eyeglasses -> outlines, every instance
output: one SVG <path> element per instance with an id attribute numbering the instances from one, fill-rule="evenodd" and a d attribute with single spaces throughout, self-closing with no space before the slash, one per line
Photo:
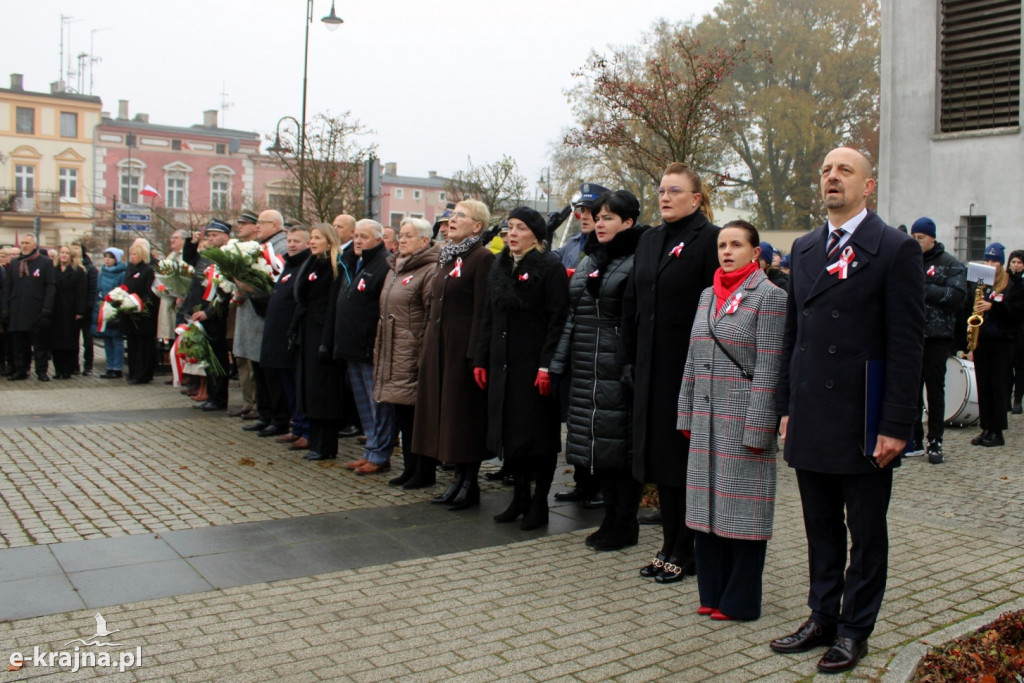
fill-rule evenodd
<path id="1" fill-rule="evenodd" d="M 452 218 L 458 218 L 460 219 L 469 217 L 469 214 L 466 213 L 461 211 L 457 211 L 459 212 L 454 212 L 451 217 Z"/>
<path id="2" fill-rule="evenodd" d="M 668 188 L 658 188 L 657 193 L 659 197 L 663 196 L 667 194 L 671 197 L 675 197 L 683 193 L 690 192 L 696 194 L 696 192 L 688 189 L 681 188 L 677 186 L 672 186 Z"/>

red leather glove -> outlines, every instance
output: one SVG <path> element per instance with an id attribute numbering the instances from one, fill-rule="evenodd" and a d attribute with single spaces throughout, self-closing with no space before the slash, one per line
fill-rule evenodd
<path id="1" fill-rule="evenodd" d="M 683 435 L 688 439 L 692 438 L 691 437 L 691 430 L 680 430 Z"/>
<path id="2" fill-rule="evenodd" d="M 541 396 L 549 396 L 551 393 L 551 382 L 549 373 L 543 370 L 538 370 L 538 372 L 535 379 L 534 386 L 537 387 Z"/>
<path id="3" fill-rule="evenodd" d="M 473 368 L 473 377 L 478 387 L 482 390 L 486 390 L 487 384 L 487 369 L 480 367 Z"/>

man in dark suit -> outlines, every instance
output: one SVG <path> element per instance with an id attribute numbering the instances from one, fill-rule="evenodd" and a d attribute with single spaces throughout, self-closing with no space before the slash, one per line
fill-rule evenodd
<path id="1" fill-rule="evenodd" d="M 865 205 L 875 186 L 868 160 L 854 149 L 838 148 L 828 154 L 821 168 L 821 192 L 828 211 L 828 224 L 798 239 L 793 246 L 782 365 L 777 404 L 786 462 L 796 470 L 808 540 L 810 569 L 809 618 L 793 633 L 771 642 L 772 650 L 783 653 L 804 652 L 819 646 L 829 647 L 817 666 L 823 674 L 851 670 L 867 650 L 867 638 L 873 630 L 886 585 L 888 542 L 886 516 L 891 493 L 892 473 L 916 420 L 924 335 L 924 278 L 920 249 L 912 238 L 888 226 Z M 881 399 L 866 400 L 867 362 L 881 368 Z M 877 421 L 877 436 L 865 426 L 867 417 Z M 848 528 L 853 550 L 847 564 Z"/>

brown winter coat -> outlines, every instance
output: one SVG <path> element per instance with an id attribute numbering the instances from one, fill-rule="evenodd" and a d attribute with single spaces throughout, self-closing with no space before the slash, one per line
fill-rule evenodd
<path id="1" fill-rule="evenodd" d="M 428 245 L 410 256 L 400 268 L 396 268 L 394 254 L 387 259 L 391 269 L 386 278 L 380 297 L 380 314 L 374 352 L 374 398 L 377 402 L 415 406 L 419 373 L 419 359 L 426 324 L 431 290 L 429 282 L 436 267 L 440 246 Z"/>
<path id="2" fill-rule="evenodd" d="M 487 280 L 494 256 L 485 245 L 479 244 L 463 255 L 460 276 L 452 276 L 456 266 L 450 261 L 438 266 L 430 276 L 431 301 L 421 355 L 413 438 L 413 451 L 449 463 L 465 464 L 479 462 L 494 456 L 486 451 L 487 417 L 487 398 L 485 392 L 478 388 L 473 378 L 473 359 L 479 327 L 487 301 Z"/>

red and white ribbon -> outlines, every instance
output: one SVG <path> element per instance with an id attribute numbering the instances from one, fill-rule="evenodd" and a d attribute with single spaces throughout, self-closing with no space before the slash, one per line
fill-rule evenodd
<path id="1" fill-rule="evenodd" d="M 105 308 L 104 302 L 101 302 L 99 306 L 99 310 L 97 318 L 97 332 L 100 333 L 104 332 L 108 322 L 105 315 Z"/>
<path id="2" fill-rule="evenodd" d="M 449 274 L 450 277 L 461 278 L 463 261 L 462 257 L 458 257 L 455 262 L 455 266 Z"/>
<path id="3" fill-rule="evenodd" d="M 935 275 L 935 267 L 936 266 L 932 265 L 927 269 L 926 274 L 927 276 L 931 277 Z"/>
<path id="4" fill-rule="evenodd" d="M 366 287 L 366 282 L 364 278 L 360 278 L 356 288 L 359 292 L 365 291 Z"/>
<path id="5" fill-rule="evenodd" d="M 675 258 L 679 258 L 685 246 L 685 243 L 681 241 L 681 242 L 670 250 L 670 255 L 674 256 Z"/>
<path id="6" fill-rule="evenodd" d="M 587 275 L 588 278 L 596 278 L 600 276 L 600 271 L 599 269 L 595 269 L 595 270 Z"/>
<path id="7" fill-rule="evenodd" d="M 288 282 L 287 281 L 291 278 L 292 274 L 293 273 L 287 273 L 282 276 L 279 281 L 282 283 Z"/>
<path id="8" fill-rule="evenodd" d="M 523 273 L 518 276 L 519 281 L 528 281 L 529 277 L 529 273 Z"/>
<path id="9" fill-rule="evenodd" d="M 275 277 L 278 276 L 283 269 L 284 265 L 283 258 L 276 254 L 272 243 L 269 242 L 264 244 L 261 251 L 263 259 L 271 268 Z"/>
<path id="10" fill-rule="evenodd" d="M 744 296 L 743 292 L 736 292 L 729 300 L 723 311 L 724 314 L 729 315 L 734 314 L 739 309 L 741 300 Z"/>
<path id="11" fill-rule="evenodd" d="M 208 302 L 213 301 L 217 295 L 217 285 L 216 281 L 217 271 L 215 264 L 210 264 L 204 271 L 204 275 L 206 279 L 205 287 L 203 295 L 203 299 Z"/>
<path id="12" fill-rule="evenodd" d="M 188 323 L 183 323 L 176 326 L 175 331 L 176 338 L 171 348 L 170 355 L 173 382 L 173 386 L 177 387 L 181 386 L 181 378 L 183 374 L 183 370 L 184 362 L 179 351 L 179 343 L 182 335 L 189 327 Z"/>
<path id="13" fill-rule="evenodd" d="M 409 275 L 401 281 L 402 285 L 406 286 L 411 283 L 414 278 L 414 275 Z"/>
<path id="14" fill-rule="evenodd" d="M 137 310 L 140 312 L 144 312 L 144 305 L 142 300 L 140 296 L 136 294 L 129 294 L 127 297 L 137 305 Z"/>
<path id="15" fill-rule="evenodd" d="M 837 262 L 826 269 L 829 274 L 838 274 L 838 280 L 845 280 L 849 275 L 849 265 L 855 255 L 851 246 L 847 246 L 843 250 Z"/>

